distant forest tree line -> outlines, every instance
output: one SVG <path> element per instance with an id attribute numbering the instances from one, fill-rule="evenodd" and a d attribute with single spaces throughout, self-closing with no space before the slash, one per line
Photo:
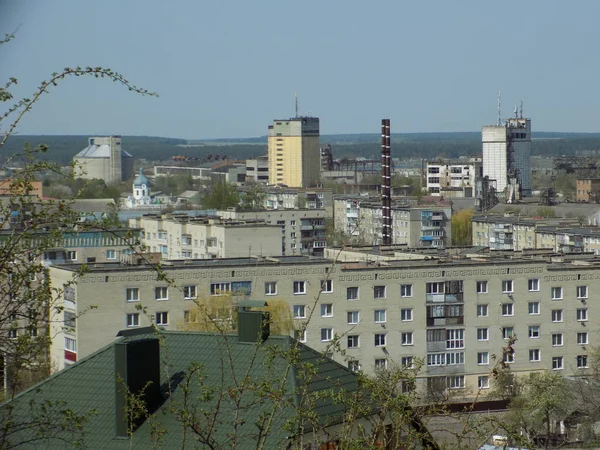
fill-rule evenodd
<path id="1" fill-rule="evenodd" d="M 123 148 L 137 159 L 146 159 L 156 161 L 167 161 L 178 155 L 185 156 L 203 161 L 210 155 L 226 155 L 228 159 L 243 160 L 267 154 L 266 138 L 258 138 L 227 142 L 209 141 L 198 146 L 182 147 L 189 142 L 181 139 L 140 136 L 123 136 Z M 398 158 L 450 158 L 481 153 L 481 139 L 479 133 L 438 133 L 400 134 L 392 136 L 392 156 Z M 42 143 L 48 144 L 48 151 L 39 155 L 40 159 L 64 164 L 70 162 L 75 155 L 88 145 L 88 136 L 40 136 L 14 135 L 6 145 L 6 154 L 19 153 L 28 142 L 33 148 Z M 597 151 L 600 155 L 600 133 L 534 133 L 535 138 L 532 142 L 532 154 L 549 157 L 564 155 L 573 155 L 579 152 Z M 358 157 L 370 159 L 378 159 L 380 154 L 380 145 L 375 135 L 326 135 L 321 137 L 322 144 L 332 143 L 335 159 Z"/>

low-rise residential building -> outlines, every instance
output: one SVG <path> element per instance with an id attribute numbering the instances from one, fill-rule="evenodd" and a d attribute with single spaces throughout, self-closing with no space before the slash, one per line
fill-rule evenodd
<path id="1" fill-rule="evenodd" d="M 476 180 L 483 176 L 482 156 L 473 156 L 469 158 L 446 160 L 441 159 L 427 162 L 427 189 L 430 195 L 439 196 L 451 196 L 474 197 L 478 195 L 476 191 Z M 461 195 L 457 194 L 457 190 L 463 193 Z"/>
<path id="2" fill-rule="evenodd" d="M 263 221 L 271 225 L 277 225 L 280 229 L 280 242 L 284 255 L 322 255 L 326 244 L 326 220 L 332 218 L 325 209 L 296 208 L 296 209 L 259 210 L 249 211 L 237 211 L 233 210 L 217 211 L 217 215 L 223 219 L 248 221 L 250 220 Z"/>
<path id="3" fill-rule="evenodd" d="M 600 203 L 600 178 L 578 178 L 576 181 L 576 202 L 596 203 Z"/>
<path id="4" fill-rule="evenodd" d="M 280 227 L 269 224 L 261 220 L 244 220 L 195 217 L 184 215 L 169 215 L 150 214 L 130 219 L 130 226 L 143 229 L 142 242 L 149 251 L 161 253 L 164 259 L 204 259 L 237 257 L 253 255 L 264 256 L 277 256 L 282 255 L 282 241 Z"/>
<path id="5" fill-rule="evenodd" d="M 230 293 L 238 300 L 249 298 L 264 300 L 278 298 L 287 301 L 297 327 L 308 320 L 306 332 L 297 336 L 316 350 L 327 351 L 337 336 L 344 352 L 330 355 L 335 360 L 351 368 L 371 373 L 376 369 L 398 365 L 410 366 L 418 359 L 425 363 L 418 377 L 420 385 L 432 395 L 446 388 L 467 394 L 488 389 L 492 382 L 490 375 L 495 363 L 492 355 L 503 355 L 502 349 L 510 337 L 518 336 L 514 354 L 504 354 L 504 361 L 516 374 L 547 369 L 566 375 L 585 373 L 591 362 L 589 353 L 600 333 L 600 305 L 590 300 L 592 292 L 600 288 L 599 260 L 581 255 L 570 258 L 513 255 L 509 258 L 495 256 L 473 250 L 474 255 L 440 259 L 434 255 L 422 260 L 348 261 L 300 257 L 227 259 L 178 262 L 163 265 L 161 278 L 152 266 L 111 263 L 93 266 L 79 278 L 64 300 L 64 310 L 55 314 L 78 314 L 76 328 L 56 326 L 51 354 L 56 368 L 65 366 L 65 344 L 77 349 L 77 360 L 111 341 L 118 330 L 155 324 L 172 330 L 193 319 L 194 300 Z M 58 287 L 77 273 L 78 265 L 51 266 L 52 281 Z M 51 322 L 59 325 L 61 316 Z"/>

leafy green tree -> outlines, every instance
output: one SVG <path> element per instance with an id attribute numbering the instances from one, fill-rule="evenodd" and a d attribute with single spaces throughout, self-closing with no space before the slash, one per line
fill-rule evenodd
<path id="1" fill-rule="evenodd" d="M 264 189 L 261 185 L 253 184 L 248 187 L 246 191 L 241 194 L 241 202 L 237 210 L 261 210 L 265 209 L 264 203 L 266 196 Z"/>
<path id="2" fill-rule="evenodd" d="M 452 245 L 459 246 L 468 246 L 472 244 L 472 225 L 473 209 L 463 209 L 453 213 L 451 218 L 452 240 Z"/>
<path id="3" fill-rule="evenodd" d="M 210 192 L 203 197 L 201 201 L 203 208 L 208 209 L 216 209 L 221 210 L 231 208 L 238 206 L 240 200 L 239 195 L 236 189 L 232 184 L 217 181 L 212 184 Z"/>

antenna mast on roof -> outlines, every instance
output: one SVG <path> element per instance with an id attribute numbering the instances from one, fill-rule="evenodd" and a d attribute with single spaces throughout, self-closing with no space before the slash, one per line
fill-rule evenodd
<path id="1" fill-rule="evenodd" d="M 523 116 L 523 102 L 521 99 L 520 106 L 520 117 L 522 120 Z"/>
<path id="2" fill-rule="evenodd" d="M 297 118 L 299 117 L 298 108 L 298 97 L 297 93 L 294 94 L 295 98 L 295 117 Z"/>
<path id="3" fill-rule="evenodd" d="M 518 108 L 516 104 L 514 107 L 514 111 L 515 117 L 516 118 L 520 117 L 518 115 Z"/>
<path id="4" fill-rule="evenodd" d="M 498 94 L 497 104 L 498 108 L 498 118 L 497 125 L 500 126 L 501 124 L 501 92 L 499 89 Z"/>

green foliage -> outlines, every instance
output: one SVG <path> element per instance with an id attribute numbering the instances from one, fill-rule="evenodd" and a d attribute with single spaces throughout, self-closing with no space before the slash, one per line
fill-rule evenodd
<path id="1" fill-rule="evenodd" d="M 265 209 L 264 203 L 266 196 L 263 186 L 258 184 L 249 185 L 248 189 L 241 194 L 241 202 L 237 209 L 243 211 L 254 210 L 261 210 Z"/>
<path id="2" fill-rule="evenodd" d="M 80 178 L 74 178 L 69 175 L 55 175 L 51 178 L 44 178 L 44 195 L 48 197 L 59 199 L 68 199 L 77 198 L 84 199 L 111 198 L 119 203 L 122 192 L 128 192 L 129 190 L 125 184 L 113 184 L 107 185 L 104 180 L 98 179 L 87 180 Z"/>
<path id="3" fill-rule="evenodd" d="M 553 208 L 548 206 L 541 206 L 536 209 L 536 215 L 543 218 L 554 218 L 555 216 L 555 212 Z"/>
<path id="4" fill-rule="evenodd" d="M 201 202 L 204 209 L 216 209 L 221 210 L 236 207 L 239 203 L 240 199 L 236 188 L 232 184 L 216 181 L 211 185 L 211 191 L 202 198 Z"/>
<path id="5" fill-rule="evenodd" d="M 154 179 L 152 190 L 155 192 L 160 191 L 170 196 L 176 196 L 187 190 L 198 190 L 200 184 L 195 182 L 191 176 L 181 176 L 170 175 L 166 176 L 161 176 Z"/>
<path id="6" fill-rule="evenodd" d="M 463 209 L 453 213 L 451 218 L 452 238 L 452 245 L 457 246 L 468 246 L 472 244 L 472 225 L 473 209 Z"/>

